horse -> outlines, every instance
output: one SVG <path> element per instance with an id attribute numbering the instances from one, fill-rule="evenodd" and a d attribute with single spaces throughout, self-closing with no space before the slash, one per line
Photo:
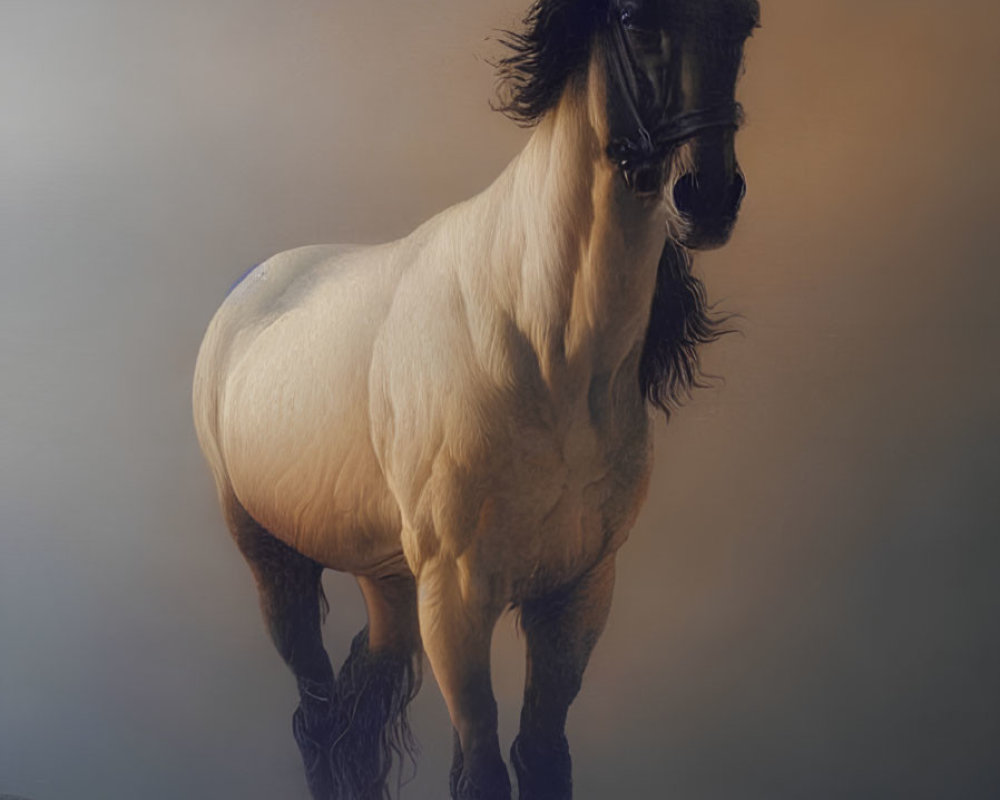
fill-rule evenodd
<path id="1" fill-rule="evenodd" d="M 292 724 L 313 798 L 377 800 L 391 795 L 389 775 L 414 745 L 406 717 L 425 655 L 448 708 L 455 741 L 449 788 L 453 800 L 510 800 L 512 785 L 500 748 L 490 673 L 491 634 L 500 616 L 513 608 L 524 636 L 527 664 L 520 726 L 510 752 L 521 800 L 560 800 L 572 797 L 571 757 L 565 733 L 567 714 L 610 610 L 616 557 L 645 498 L 652 466 L 651 429 L 656 410 L 669 415 L 700 381 L 698 347 L 721 335 L 723 323 L 691 269 L 693 251 L 722 245 L 730 236 L 747 186 L 733 147 L 743 112 L 734 97 L 746 40 L 760 22 L 757 0 L 535 0 L 518 31 L 505 32 L 496 107 L 533 131 L 525 147 L 485 191 L 440 213 L 400 240 L 373 246 L 309 246 L 274 255 L 238 282 L 213 317 L 199 352 L 192 392 L 196 427 L 229 529 L 256 580 L 263 614 L 277 651 L 295 676 L 300 698 Z M 325 568 L 356 576 L 369 621 L 355 638 L 343 667 L 336 674 L 320 637 L 326 601 L 320 584 Z"/>

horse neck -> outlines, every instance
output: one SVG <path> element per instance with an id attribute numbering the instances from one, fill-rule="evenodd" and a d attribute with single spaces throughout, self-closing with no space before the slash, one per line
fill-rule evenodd
<path id="1" fill-rule="evenodd" d="M 616 373 L 626 362 L 637 369 L 652 300 L 659 257 L 665 240 L 665 216 L 662 209 L 642 203 L 628 190 L 604 152 L 603 84 L 593 64 L 586 79 L 572 80 L 557 107 L 542 120 L 528 144 L 500 182 L 501 199 L 494 225 L 512 257 L 505 266 L 506 278 L 514 288 L 513 316 L 537 352 L 543 375 L 554 382 L 561 374 L 583 378 Z"/>

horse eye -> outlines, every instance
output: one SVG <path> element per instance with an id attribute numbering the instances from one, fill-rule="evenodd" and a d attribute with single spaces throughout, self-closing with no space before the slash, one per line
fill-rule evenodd
<path id="1" fill-rule="evenodd" d="M 618 8 L 619 21 L 623 29 L 632 33 L 646 33 L 655 31 L 657 27 L 655 19 L 647 8 L 635 3 L 621 4 Z"/>

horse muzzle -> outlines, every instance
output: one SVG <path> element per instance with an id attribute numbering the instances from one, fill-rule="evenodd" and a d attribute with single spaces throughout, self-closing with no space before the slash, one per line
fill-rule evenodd
<path id="1" fill-rule="evenodd" d="M 728 241 L 738 216 L 739 210 L 746 193 L 746 180 L 738 166 L 725 181 L 696 171 L 683 174 L 673 186 L 673 203 L 684 224 L 680 244 L 689 249 L 710 249 L 721 246 Z"/>

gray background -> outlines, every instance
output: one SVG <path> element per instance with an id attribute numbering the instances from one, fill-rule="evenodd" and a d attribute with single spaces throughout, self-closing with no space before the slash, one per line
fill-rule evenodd
<path id="1" fill-rule="evenodd" d="M 996 797 L 1000 792 L 998 459 L 1000 246 L 997 5 L 983 0 L 764 0 L 764 27 L 753 39 L 741 94 L 750 115 L 739 146 L 751 191 L 733 243 L 697 261 L 714 300 L 743 315 L 742 331 L 705 351 L 709 370 L 725 377 L 657 431 L 658 463 L 649 502 L 622 556 L 614 611 L 570 720 L 579 797 L 766 798 Z M 249 266 L 280 249 L 316 241 L 385 241 L 488 184 L 528 136 L 491 110 L 490 30 L 514 25 L 526 1 L 222 0 L 155 3 L 118 0 L 3 0 L 0 39 L 0 261 L 3 289 L 0 295 L 0 790 L 36 798 L 300 798 L 306 796 L 289 724 L 295 689 L 262 630 L 251 579 L 224 530 L 190 424 L 189 381 L 201 333 L 231 282 Z M 429 675 L 412 716 L 425 753 L 406 798 L 443 798 L 451 736 L 441 697 Z M 508 622 L 497 635 L 497 689 L 508 743 L 517 711 L 522 656 Z M 331 575 L 328 640 L 338 663 L 363 614 L 353 582 Z"/>

